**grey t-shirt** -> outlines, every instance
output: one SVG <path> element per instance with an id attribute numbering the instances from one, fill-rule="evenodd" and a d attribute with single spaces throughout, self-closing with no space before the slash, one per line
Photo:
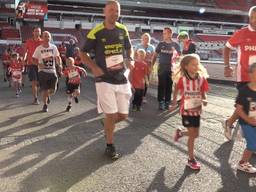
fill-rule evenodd
<path id="1" fill-rule="evenodd" d="M 158 53 L 159 59 L 159 72 L 167 71 L 171 71 L 171 64 L 173 53 L 176 50 L 179 54 L 180 52 L 180 45 L 179 47 L 178 43 L 174 42 L 166 43 L 168 42 L 161 42 L 157 45 L 156 49 L 156 53 Z"/>

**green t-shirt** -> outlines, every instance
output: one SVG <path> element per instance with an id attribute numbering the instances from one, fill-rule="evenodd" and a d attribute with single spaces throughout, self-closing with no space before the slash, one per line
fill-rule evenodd
<path id="1" fill-rule="evenodd" d="M 89 53 L 92 52 L 95 54 L 95 58 L 96 64 L 104 71 L 104 75 L 96 78 L 96 82 L 105 82 L 113 84 L 123 84 L 127 83 L 127 79 L 124 75 L 125 69 L 124 61 L 125 55 L 125 50 L 131 49 L 131 44 L 127 28 L 123 25 L 117 22 L 116 23 L 115 28 L 110 30 L 111 29 L 106 29 L 103 23 L 99 24 L 88 33 L 86 41 L 82 51 Z"/>

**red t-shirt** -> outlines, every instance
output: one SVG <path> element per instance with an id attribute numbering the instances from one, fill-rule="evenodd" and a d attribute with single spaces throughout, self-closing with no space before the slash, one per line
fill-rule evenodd
<path id="1" fill-rule="evenodd" d="M 29 65 L 33 64 L 32 61 L 32 57 L 36 48 L 40 45 L 41 45 L 42 41 L 41 39 L 39 40 L 30 39 L 26 41 L 25 48 L 27 51 L 27 64 Z"/>
<path id="2" fill-rule="evenodd" d="M 68 83 L 73 84 L 80 84 L 81 80 L 81 78 L 80 74 L 84 72 L 84 69 L 80 68 L 82 67 L 75 66 L 71 66 L 73 67 L 67 67 L 63 72 L 64 76 L 68 77 Z"/>
<path id="3" fill-rule="evenodd" d="M 199 77 L 196 79 L 191 80 L 186 77 L 181 77 L 176 85 L 178 90 L 179 88 L 181 95 L 181 99 L 180 112 L 182 115 L 191 116 L 198 116 L 201 114 L 202 108 L 202 93 L 206 92 L 210 89 L 209 88 L 207 80 L 203 77 Z"/>
<path id="4" fill-rule="evenodd" d="M 9 66 L 9 71 L 11 72 L 12 76 L 12 78 L 17 79 L 22 79 L 22 73 L 24 69 L 24 67 L 22 63 L 18 61 L 16 62 L 17 61 L 12 61 Z"/>
<path id="5" fill-rule="evenodd" d="M 226 46 L 232 49 L 233 48 L 237 48 L 238 55 L 237 62 L 237 81 L 240 82 L 248 82 L 249 80 L 248 69 L 251 64 L 256 63 L 256 31 L 252 29 L 250 25 L 248 26 L 243 28 L 234 33 L 234 35 L 227 41 Z"/>
<path id="6" fill-rule="evenodd" d="M 140 62 L 136 61 L 134 65 L 135 65 L 133 70 L 132 71 L 132 80 L 131 78 L 132 87 L 138 89 L 144 89 L 145 87 L 145 77 L 148 73 L 148 68 L 147 63 L 143 62 Z"/>

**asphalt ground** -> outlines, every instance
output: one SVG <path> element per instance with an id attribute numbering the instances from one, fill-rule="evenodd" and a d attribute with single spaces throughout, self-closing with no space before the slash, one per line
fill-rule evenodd
<path id="1" fill-rule="evenodd" d="M 201 122 L 200 135 L 195 146 L 195 153 L 198 160 L 202 165 L 201 171 L 195 172 L 186 167 L 187 157 L 186 138 L 182 138 L 176 144 L 173 140 L 173 135 L 176 129 L 182 127 L 181 118 L 177 110 L 173 113 L 158 111 L 155 86 L 150 87 L 147 97 L 148 103 L 143 106 L 143 112 L 131 112 L 128 120 L 117 124 L 115 135 L 115 143 L 118 149 L 123 154 L 122 158 L 114 162 L 104 156 L 105 143 L 102 126 L 99 120 L 101 117 L 96 112 L 96 97 L 93 79 L 89 77 L 82 82 L 81 94 L 78 105 L 74 103 L 71 112 L 64 112 L 68 101 L 65 92 L 64 79 L 61 80 L 60 89 L 51 99 L 48 113 L 41 112 L 42 105 L 31 105 L 32 100 L 30 83 L 26 81 L 20 98 L 15 98 L 15 91 L 2 81 L 1 75 L 0 84 L 0 192 L 144 192 L 256 192 L 256 175 L 249 175 L 236 170 L 236 166 L 242 154 L 245 144 L 244 140 L 236 140 L 228 142 L 224 138 L 221 122 L 234 111 L 234 98 L 236 94 L 236 89 L 230 86 L 211 84 L 211 90 L 208 97 L 209 104 L 204 108 Z M 252 163 L 256 165 L 256 156 L 252 157 Z"/>

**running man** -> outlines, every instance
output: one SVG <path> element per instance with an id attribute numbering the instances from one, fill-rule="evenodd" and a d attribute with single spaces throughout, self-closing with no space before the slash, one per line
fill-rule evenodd
<path id="1" fill-rule="evenodd" d="M 50 96 L 54 94 L 56 92 L 58 79 L 56 69 L 56 67 L 61 74 L 62 67 L 60 55 L 58 50 L 56 46 L 55 45 L 50 43 L 51 39 L 51 35 L 48 31 L 44 31 L 42 37 L 43 41 L 41 45 L 37 47 L 33 55 L 33 63 L 35 63 L 38 65 L 39 73 L 39 80 L 40 88 L 43 94 L 43 101 L 44 103 L 43 108 L 43 112 L 48 112 L 48 105 L 50 102 Z M 58 66 L 55 65 L 57 64 Z"/>
<path id="2" fill-rule="evenodd" d="M 131 94 L 131 88 L 125 75 L 126 68 L 125 63 L 131 70 L 133 67 L 133 53 L 127 28 L 123 25 L 117 22 L 120 15 L 120 5 L 118 1 L 112 0 L 106 2 L 104 10 L 105 19 L 103 23 L 99 24 L 88 33 L 85 45 L 81 51 L 81 60 L 91 69 L 96 81 L 96 89 L 98 100 L 98 112 L 103 112 L 105 116 L 104 123 L 105 133 L 107 146 L 106 147 L 105 154 L 114 160 L 119 158 L 120 154 L 116 152 L 113 142 L 113 138 L 115 126 L 116 123 L 126 119 L 128 117 L 129 105 Z M 95 62 L 87 55 L 93 50 L 95 54 Z"/>
<path id="3" fill-rule="evenodd" d="M 26 41 L 25 47 L 25 51 L 24 60 L 27 66 L 29 80 L 32 82 L 32 94 L 34 98 L 33 104 L 38 105 L 40 104 L 38 98 L 38 66 L 34 63 L 33 62 L 32 57 L 36 48 L 42 43 L 41 34 L 41 30 L 39 27 L 35 27 L 33 30 L 33 37 L 30 39 Z"/>

